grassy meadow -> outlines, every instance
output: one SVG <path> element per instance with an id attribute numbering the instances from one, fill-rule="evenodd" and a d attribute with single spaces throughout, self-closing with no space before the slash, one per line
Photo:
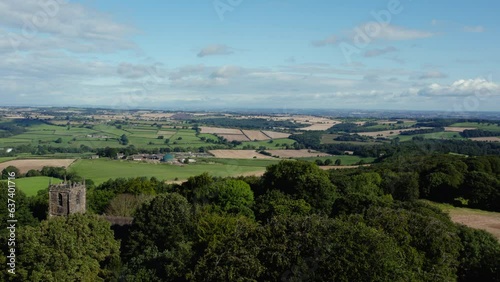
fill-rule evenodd
<path id="1" fill-rule="evenodd" d="M 112 178 L 148 177 L 155 177 L 161 180 L 170 181 L 177 179 L 182 180 L 186 179 L 191 176 L 199 175 L 205 172 L 215 176 L 232 176 L 257 171 L 262 171 L 267 164 L 254 163 L 253 165 L 242 165 L 241 160 L 229 161 L 225 163 L 198 163 L 180 166 L 178 165 L 147 163 L 145 162 L 122 161 L 103 159 L 92 160 L 82 159 L 75 162 L 68 170 L 74 171 L 87 179 L 91 179 L 97 184 L 102 183 Z"/>
<path id="2" fill-rule="evenodd" d="M 28 196 L 35 196 L 39 190 L 45 189 L 48 188 L 49 183 L 51 180 L 53 184 L 62 182 L 62 180 L 55 178 L 48 177 L 42 176 L 38 176 L 40 177 L 19 178 L 15 180 L 16 186 L 16 188 L 23 192 Z"/>

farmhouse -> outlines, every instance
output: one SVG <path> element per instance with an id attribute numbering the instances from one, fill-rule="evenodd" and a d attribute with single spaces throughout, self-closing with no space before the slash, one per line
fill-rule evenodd
<path id="1" fill-rule="evenodd" d="M 164 157 L 164 155 L 160 154 L 135 154 L 137 155 L 132 155 L 128 157 L 129 160 L 140 161 L 154 160 L 158 161 L 163 159 Z"/>

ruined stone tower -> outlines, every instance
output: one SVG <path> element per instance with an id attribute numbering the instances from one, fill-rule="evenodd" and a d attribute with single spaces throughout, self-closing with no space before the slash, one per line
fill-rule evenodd
<path id="1" fill-rule="evenodd" d="M 86 213 L 86 190 L 85 181 L 82 183 L 72 183 L 66 181 L 60 184 L 49 184 L 49 217 L 54 216 L 66 216 L 70 214 L 77 213 Z"/>

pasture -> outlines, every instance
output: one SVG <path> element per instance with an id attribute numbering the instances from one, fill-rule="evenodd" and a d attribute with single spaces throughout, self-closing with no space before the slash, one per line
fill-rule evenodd
<path id="1" fill-rule="evenodd" d="M 14 157 L 0 157 L 0 163 L 6 162 L 12 160 L 13 160 L 16 158 Z"/>
<path id="2" fill-rule="evenodd" d="M 399 135 L 400 132 L 408 131 L 412 131 L 416 129 L 414 128 L 410 128 L 408 129 L 398 129 L 388 130 L 369 132 L 357 132 L 357 134 L 362 136 L 377 137 L 389 137 Z M 421 127 L 418 129 L 430 129 L 430 127 Z"/>
<path id="3" fill-rule="evenodd" d="M 262 141 L 255 141 L 241 142 L 243 143 L 237 146 L 236 145 L 236 149 L 241 149 L 246 146 L 254 146 L 255 148 L 264 147 L 267 149 L 278 149 L 283 148 L 287 145 L 291 146 L 296 141 L 291 139 L 285 138 L 283 139 L 266 140 Z"/>
<path id="4" fill-rule="evenodd" d="M 57 125 L 40 122 L 34 122 L 29 126 L 25 127 L 26 132 L 5 138 L 0 138 L 0 147 L 7 148 L 22 145 L 28 145 L 35 146 L 42 145 L 65 148 L 78 148 L 83 145 L 92 148 L 96 148 L 113 147 L 118 148 L 133 145 L 137 148 L 146 148 L 150 149 L 162 147 L 179 147 L 183 148 L 190 147 L 200 147 L 208 144 L 196 136 L 196 131 L 187 126 L 157 125 L 147 121 L 137 121 L 115 126 L 109 123 L 103 123 L 92 125 Z M 122 135 L 126 135 L 129 141 L 128 145 L 123 145 L 119 143 L 119 139 Z M 217 137 L 211 134 L 205 134 L 206 138 L 218 139 Z M 164 139 L 171 139 L 172 143 L 166 144 Z"/>
<path id="5" fill-rule="evenodd" d="M 56 184 L 63 182 L 60 179 L 43 176 L 38 176 L 40 177 L 36 177 L 20 178 L 15 180 L 16 186 L 17 188 L 23 192 L 28 196 L 35 196 L 39 190 L 42 190 L 48 188 L 49 184 L 49 182 L 53 182 L 51 183 Z"/>
<path id="6" fill-rule="evenodd" d="M 330 155 L 325 153 L 312 150 L 303 149 L 299 150 L 265 150 L 274 156 L 278 156 L 280 158 L 297 158 L 316 157 L 321 157 L 332 156 Z"/>
<path id="7" fill-rule="evenodd" d="M 325 160 L 330 159 L 333 165 L 337 159 L 341 159 L 341 165 L 345 165 L 350 166 L 358 163 L 363 160 L 366 163 L 371 163 L 376 159 L 371 157 L 366 157 L 366 158 L 358 156 L 350 155 L 334 155 L 330 157 L 315 157 L 301 158 L 298 160 L 302 160 L 313 161 L 318 160 L 318 159 L 324 162 Z"/>
<path id="8" fill-rule="evenodd" d="M 399 137 L 400 141 L 404 141 L 411 140 L 413 137 L 418 136 L 424 137 L 426 139 L 465 139 L 457 132 L 448 132 L 444 131 L 446 132 L 441 132 L 429 133 L 413 135 L 400 135 L 396 136 Z"/>
<path id="9" fill-rule="evenodd" d="M 105 159 L 89 160 L 86 159 L 77 161 L 68 169 L 87 179 L 92 179 L 97 185 L 106 181 L 111 178 L 150 177 L 155 177 L 161 180 L 170 181 L 178 179 L 183 180 L 189 177 L 201 174 L 205 172 L 209 173 L 210 175 L 223 177 L 238 175 L 255 171 L 260 171 L 264 168 L 258 164 L 245 166 L 240 165 L 235 161 L 229 164 L 217 163 L 208 164 L 206 163 L 200 163 L 185 165 L 156 164 L 130 161 L 121 161 Z"/>
<path id="10" fill-rule="evenodd" d="M 492 123 L 488 123 L 484 122 L 485 123 L 469 122 L 463 122 L 461 123 L 456 123 L 449 126 L 454 127 L 465 127 L 468 129 L 472 129 L 470 128 L 477 129 L 485 130 L 487 131 L 500 132 L 500 126 L 496 124 Z"/>
<path id="11" fill-rule="evenodd" d="M 363 146 L 379 144 L 385 142 L 389 142 L 387 141 L 380 141 L 372 140 L 364 142 L 362 141 L 341 141 L 335 140 L 333 139 L 341 135 L 338 134 L 323 134 L 321 137 L 321 144 L 348 144 L 359 145 Z"/>

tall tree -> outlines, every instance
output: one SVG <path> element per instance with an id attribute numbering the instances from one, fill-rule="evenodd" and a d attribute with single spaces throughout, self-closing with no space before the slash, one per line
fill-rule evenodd
<path id="1" fill-rule="evenodd" d="M 245 182 L 241 180 L 229 179 L 212 182 L 211 184 L 195 189 L 195 193 L 194 202 L 201 204 L 209 204 L 214 208 L 222 211 L 236 214 L 240 213 L 250 217 L 254 217 L 251 207 L 254 203 L 254 198 L 253 193 L 249 185 Z"/>
<path id="2" fill-rule="evenodd" d="M 141 279 L 146 279 L 154 281 L 158 281 L 160 278 L 164 281 L 181 281 L 185 279 L 189 262 L 192 256 L 191 243 L 194 232 L 193 214 L 192 207 L 183 196 L 175 193 L 159 195 L 150 201 L 145 203 L 136 211 L 134 219 L 130 232 L 130 236 L 125 245 L 124 256 L 128 262 L 125 275 L 130 278 L 136 275 L 134 273 L 140 273 Z"/>
<path id="3" fill-rule="evenodd" d="M 291 195 L 296 199 L 303 199 L 311 205 L 315 210 L 328 214 L 334 201 L 337 196 L 335 188 L 328 178 L 328 174 L 313 163 L 301 161 L 283 161 L 275 165 L 268 166 L 262 179 L 264 187 L 268 189 L 277 189 L 287 194 Z"/>
<path id="4" fill-rule="evenodd" d="M 110 280 L 115 276 L 120 261 L 119 254 L 119 244 L 115 239 L 108 222 L 93 215 L 74 214 L 67 217 L 58 217 L 43 221 L 37 227 L 21 227 L 19 231 L 18 262 L 16 278 L 20 281 L 97 281 L 101 279 Z"/>

